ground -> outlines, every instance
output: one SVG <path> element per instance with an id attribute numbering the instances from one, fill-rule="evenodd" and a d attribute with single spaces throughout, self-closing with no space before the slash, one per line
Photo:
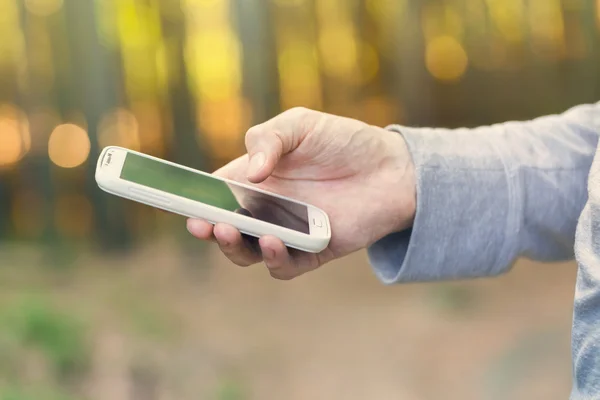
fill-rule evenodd
<path id="1" fill-rule="evenodd" d="M 538 264 L 526 261 L 519 262 L 511 272 L 498 278 L 441 284 L 381 285 L 370 271 L 365 253 L 356 254 L 289 282 L 272 280 L 262 266 L 242 268 L 231 265 L 212 247 L 202 255 L 182 257 L 170 242 L 160 242 L 134 252 L 131 256 L 109 259 L 83 254 L 74 267 L 59 271 L 38 268 L 40 255 L 33 251 L 4 250 L 1 264 L 22 266 L 3 269 L 0 300 L 5 311 L 27 298 L 43 298 L 46 305 L 82 322 L 85 340 L 89 348 L 88 365 L 77 386 L 82 398 L 119 400 L 252 399 L 266 400 L 275 399 L 404 399 L 408 400 L 567 399 L 570 386 L 570 329 L 575 273 L 575 264 Z M 43 385 L 53 381 L 29 363 L 19 379 L 29 385 Z"/>

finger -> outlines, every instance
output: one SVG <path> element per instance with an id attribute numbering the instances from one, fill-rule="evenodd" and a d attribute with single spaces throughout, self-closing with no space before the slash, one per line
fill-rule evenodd
<path id="1" fill-rule="evenodd" d="M 252 249 L 248 242 L 244 240 L 240 232 L 234 226 L 219 223 L 215 225 L 214 234 L 221 250 L 225 255 L 228 258 L 237 265 L 246 267 L 260 262 L 262 259 L 261 255 Z"/>
<path id="2" fill-rule="evenodd" d="M 215 241 L 215 238 L 213 234 L 213 228 L 214 228 L 212 224 L 204 220 L 198 219 L 187 219 L 187 230 L 195 237 L 201 240 L 210 241 Z"/>
<path id="3" fill-rule="evenodd" d="M 290 280 L 297 276 L 301 273 L 295 264 L 294 260 L 290 255 L 287 248 L 281 240 L 272 236 L 265 236 L 260 238 L 259 243 L 264 261 L 272 277 L 282 280 Z"/>
<path id="4" fill-rule="evenodd" d="M 245 142 L 246 148 L 250 159 L 247 174 L 247 178 L 250 182 L 257 183 L 264 181 L 273 171 L 278 162 L 282 156 L 295 150 L 301 142 L 307 131 L 306 126 L 306 120 L 314 120 L 317 112 L 301 108 L 295 108 L 285 112 L 262 124 L 253 127 L 246 132 Z"/>

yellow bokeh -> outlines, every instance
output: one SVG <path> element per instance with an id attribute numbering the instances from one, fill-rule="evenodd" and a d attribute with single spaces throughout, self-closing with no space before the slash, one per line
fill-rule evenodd
<path id="1" fill-rule="evenodd" d="M 137 48 L 147 48 L 158 41 L 161 37 L 161 32 L 160 15 L 157 9 L 152 7 L 146 6 L 138 2 L 131 0 L 119 0 L 115 3 L 117 6 L 117 10 L 116 20 L 120 43 L 128 51 Z"/>
<path id="2" fill-rule="evenodd" d="M 363 42 L 360 47 L 360 58 L 359 63 L 361 67 L 361 83 L 366 83 L 370 81 L 376 77 L 379 72 L 379 60 L 377 52 L 374 46 L 367 42 Z"/>
<path id="3" fill-rule="evenodd" d="M 367 10 L 373 17 L 375 19 L 381 22 L 389 22 L 396 21 L 403 16 L 402 15 L 405 10 L 408 0 L 366 0 L 365 6 Z"/>
<path id="4" fill-rule="evenodd" d="M 50 91 L 55 80 L 56 68 L 57 63 L 55 56 L 51 37 L 43 26 L 34 24 L 27 32 L 27 39 L 29 48 L 33 48 L 36 50 L 27 52 L 26 64 L 28 69 L 30 70 L 29 74 L 36 76 L 36 90 L 43 92 Z"/>
<path id="5" fill-rule="evenodd" d="M 524 38 L 524 33 L 522 28 L 524 25 L 524 3 L 520 0 L 487 0 L 488 5 L 491 17 L 496 27 L 504 39 L 511 42 L 521 42 Z"/>
<path id="6" fill-rule="evenodd" d="M 460 13 L 450 4 L 431 3 L 423 8 L 421 16 L 422 29 L 426 40 L 430 40 L 438 36 L 447 35 L 455 37 L 462 37 L 464 30 L 464 23 Z"/>
<path id="7" fill-rule="evenodd" d="M 223 28 L 200 33 L 191 38 L 188 43 L 188 60 L 200 97 L 212 101 L 216 101 L 231 97 L 239 91 L 241 86 L 241 46 L 238 39 L 231 29 Z"/>
<path id="8" fill-rule="evenodd" d="M 121 55 L 124 72 L 124 82 L 126 86 L 128 96 L 133 99 L 145 98 L 156 93 L 160 84 L 158 76 L 157 50 L 162 39 L 161 18 L 159 8 L 133 0 L 119 0 L 115 5 L 115 16 L 111 22 L 117 26 L 108 29 L 116 29 L 118 33 L 118 43 L 121 48 Z"/>
<path id="9" fill-rule="evenodd" d="M 0 129 L 2 129 L 2 136 L 0 139 L 0 165 L 8 165 L 16 163 L 20 158 L 22 153 L 23 147 L 20 134 L 17 130 L 13 130 L 11 129 L 5 130 L 3 121 L 0 120 Z"/>
<path id="10" fill-rule="evenodd" d="M 328 75 L 339 78 L 346 79 L 355 77 L 357 65 L 357 43 L 353 27 L 349 22 L 338 26 L 324 27 L 319 35 L 318 42 L 323 71 Z"/>
<path id="11" fill-rule="evenodd" d="M 4 0 L 0 2 L 0 38 L 4 38 L 0 42 L 0 66 L 5 67 L 11 67 L 16 66 L 21 69 L 26 65 L 25 56 L 25 43 L 20 23 L 20 19 L 19 10 L 15 0 Z M 10 40 L 4 39 L 9 37 Z"/>
<path id="12" fill-rule="evenodd" d="M 140 150 L 146 153 L 151 153 L 160 156 L 164 149 L 164 144 L 163 121 L 160 108 L 155 102 L 143 101 L 132 104 L 131 108 L 134 116 L 137 119 L 140 145 Z"/>
<path id="13" fill-rule="evenodd" d="M 532 0 L 529 6 L 529 20 L 532 37 L 532 44 L 534 51 L 540 55 L 552 58 L 556 58 L 564 50 L 565 42 L 565 28 L 561 5 L 559 1 L 539 0 Z"/>
<path id="14" fill-rule="evenodd" d="M 365 122 L 377 126 L 386 126 L 393 123 L 399 123 L 402 116 L 402 107 L 394 99 L 382 96 L 372 96 L 364 99 L 356 104 L 357 111 L 355 113 L 356 117 Z"/>
<path id="15" fill-rule="evenodd" d="M 570 12 L 574 12 L 581 11 L 584 7 L 584 2 L 587 0 L 562 0 L 562 6 L 564 10 Z"/>
<path id="16" fill-rule="evenodd" d="M 284 46 L 278 57 L 278 65 L 280 81 L 280 90 L 281 104 L 284 109 L 296 106 L 302 106 L 314 108 L 319 108 L 321 105 L 321 85 L 316 50 L 310 43 L 302 41 L 292 41 Z"/>
<path id="17" fill-rule="evenodd" d="M 172 82 L 176 81 L 177 78 L 174 73 L 174 68 L 170 68 L 169 51 L 165 42 L 161 41 L 157 46 L 155 54 L 156 74 L 156 83 L 158 91 L 163 94 L 168 92 L 169 86 Z"/>
<path id="18" fill-rule="evenodd" d="M 29 12 L 35 15 L 46 17 L 51 15 L 55 13 L 60 10 L 63 5 L 63 0 L 24 0 L 25 6 Z"/>
<path id="19" fill-rule="evenodd" d="M 68 194 L 58 196 L 55 207 L 54 220 L 57 230 L 62 234 L 68 237 L 77 238 L 84 237 L 92 231 L 93 225 L 93 209 L 89 200 L 84 196 L 80 194 Z"/>
<path id="20" fill-rule="evenodd" d="M 188 25 L 189 32 L 193 34 L 200 31 L 204 31 L 216 29 L 228 25 L 230 18 L 230 5 L 228 0 L 185 0 L 182 4 L 182 9 L 185 15 Z"/>
<path id="21" fill-rule="evenodd" d="M 202 137 L 208 140 L 212 155 L 218 158 L 230 158 L 238 153 L 243 142 L 244 134 L 250 126 L 252 118 L 252 110 L 249 102 L 240 97 L 234 97 L 219 101 L 212 101 L 201 103 L 199 108 L 198 117 Z"/>
<path id="22" fill-rule="evenodd" d="M 289 7 L 305 5 L 307 2 L 307 0 L 271 0 L 275 5 L 283 7 Z"/>
<path id="23" fill-rule="evenodd" d="M 0 105 L 0 166 L 4 166 L 13 164 L 19 161 L 31 148 L 31 138 L 28 119 L 24 113 L 16 107 L 8 104 Z"/>
<path id="24" fill-rule="evenodd" d="M 184 0 L 180 3 L 182 3 L 182 8 L 186 9 L 190 7 L 196 7 L 209 8 L 221 5 L 222 4 L 226 2 L 222 0 Z"/>
<path id="25" fill-rule="evenodd" d="M 89 137 L 86 131 L 82 128 L 74 124 L 63 124 L 56 127 L 51 134 L 48 143 L 48 153 L 51 161 L 56 165 L 63 168 L 74 168 L 84 163 L 89 156 L 91 145 Z"/>
<path id="26" fill-rule="evenodd" d="M 350 21 L 350 9 L 348 6 L 347 0 L 319 0 L 314 2 L 316 13 L 322 27 L 325 28 L 329 25 L 334 26 L 342 23 L 346 23 Z"/>
<path id="27" fill-rule="evenodd" d="M 116 109 L 103 117 L 98 126 L 98 143 L 101 148 L 109 146 L 118 146 L 127 148 L 136 151 L 140 151 L 140 144 L 139 125 L 137 119 L 134 114 L 127 110 L 123 109 Z"/>
<path id="28" fill-rule="evenodd" d="M 464 75 L 468 66 L 468 58 L 464 48 L 456 39 L 450 36 L 441 36 L 431 40 L 427 43 L 425 60 L 427 69 L 433 77 L 439 80 L 448 82 L 457 81 Z"/>

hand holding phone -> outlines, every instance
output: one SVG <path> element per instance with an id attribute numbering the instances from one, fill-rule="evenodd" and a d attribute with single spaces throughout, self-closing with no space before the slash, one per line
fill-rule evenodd
<path id="1" fill-rule="evenodd" d="M 264 123 L 250 129 L 246 135 L 246 146 L 248 153 L 216 171 L 215 175 L 234 181 L 255 184 L 260 188 L 311 204 L 327 213 L 332 233 L 331 239 L 326 249 L 316 254 L 291 250 L 274 236 L 260 237 L 258 252 L 244 240 L 238 229 L 228 224 L 211 224 L 201 219 L 189 219 L 188 228 L 193 235 L 202 240 L 216 240 L 224 254 L 235 264 L 246 266 L 264 261 L 273 277 L 279 279 L 291 279 L 335 259 L 366 247 L 390 233 L 405 229 L 411 225 L 415 213 L 416 195 L 414 167 L 405 142 L 401 135 L 351 119 L 300 108 L 289 110 Z"/>

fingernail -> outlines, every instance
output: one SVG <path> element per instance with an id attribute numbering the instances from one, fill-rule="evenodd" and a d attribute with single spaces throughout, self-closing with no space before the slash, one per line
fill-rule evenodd
<path id="1" fill-rule="evenodd" d="M 248 173 L 251 177 L 257 174 L 263 167 L 266 161 L 266 157 L 265 153 L 261 152 L 259 152 L 252 157 L 250 161 Z"/>

